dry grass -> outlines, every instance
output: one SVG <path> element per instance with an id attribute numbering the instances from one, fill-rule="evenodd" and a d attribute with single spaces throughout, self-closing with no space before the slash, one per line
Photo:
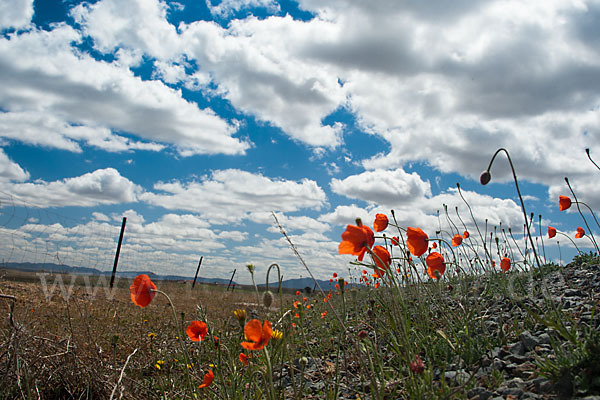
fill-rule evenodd
<path id="1" fill-rule="evenodd" d="M 177 341 L 178 331 L 174 324 L 172 310 L 164 297 L 158 295 L 149 306 L 142 309 L 131 303 L 128 287 L 129 282 L 122 279 L 114 289 L 112 299 L 107 287 L 86 287 L 84 277 L 77 277 L 67 301 L 57 286 L 48 299 L 38 274 L 15 271 L 3 271 L 0 287 L 1 293 L 17 298 L 12 315 L 9 311 L 10 299 L 0 299 L 6 311 L 0 314 L 0 373 L 2 377 L 0 388 L 0 398 L 109 398 L 128 356 L 138 349 L 127 367 L 128 373 L 124 375 L 123 384 L 126 390 L 117 394 L 126 398 L 140 396 L 147 398 L 156 397 L 156 391 L 141 384 L 144 380 L 139 378 L 160 372 L 154 367 L 157 359 L 166 359 L 179 352 Z M 256 298 L 254 292 L 247 290 L 226 291 L 224 287 L 212 285 L 198 285 L 192 290 L 189 283 L 158 281 L 159 288 L 169 294 L 183 323 L 203 317 L 212 322 L 213 332 L 219 332 L 233 322 L 233 310 L 252 303 Z M 47 275 L 45 279 L 50 287 L 56 280 L 56 275 Z M 72 276 L 60 276 L 68 290 Z M 98 277 L 88 277 L 88 282 L 97 283 Z M 278 307 L 278 299 L 276 295 L 273 307 Z"/>

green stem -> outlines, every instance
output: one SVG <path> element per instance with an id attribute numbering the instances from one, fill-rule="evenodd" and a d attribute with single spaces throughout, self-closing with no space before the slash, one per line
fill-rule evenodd
<path id="1" fill-rule="evenodd" d="M 530 231 L 528 221 L 527 215 L 524 203 L 518 184 L 517 176 L 510 156 L 507 150 L 503 148 L 499 148 L 494 154 L 492 158 L 486 171 L 488 174 L 497 155 L 502 151 L 506 154 L 513 176 L 513 179 L 515 183 L 517 193 L 520 201 L 523 214 L 527 230 L 527 235 L 530 241 L 538 269 L 541 266 Z"/>

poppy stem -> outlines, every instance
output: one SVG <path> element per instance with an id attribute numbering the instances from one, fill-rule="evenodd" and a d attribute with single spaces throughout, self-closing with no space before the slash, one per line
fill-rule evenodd
<path id="1" fill-rule="evenodd" d="M 593 211 L 586 203 L 579 201 L 575 203 L 578 203 L 584 205 L 588 210 L 591 214 L 599 228 L 600 228 L 600 224 L 597 219 L 594 212 Z"/>
<path id="2" fill-rule="evenodd" d="M 600 165 L 599 167 L 597 163 L 596 165 L 596 163 L 591 157 L 590 153 L 590 149 L 588 148 L 587 148 L 585 150 L 588 157 L 591 162 L 600 170 Z"/>
<path id="3" fill-rule="evenodd" d="M 534 255 L 538 268 L 541 267 L 541 264 L 536 251 L 530 231 L 528 221 L 527 215 L 523 199 L 519 188 L 518 181 L 515 169 L 510 156 L 508 152 L 505 148 L 499 148 L 494 154 L 487 168 L 484 172 L 490 179 L 491 177 L 490 172 L 489 172 L 495 159 L 499 152 L 503 151 L 506 155 L 513 175 L 513 179 L 515 183 L 517 193 L 520 201 L 523 214 L 527 231 L 527 235 L 531 244 Z M 482 179 L 482 183 L 486 184 L 488 182 L 484 182 Z"/>
<path id="4" fill-rule="evenodd" d="M 278 277 L 278 292 L 280 300 L 280 316 L 283 315 L 283 304 L 282 297 L 281 284 L 282 286 L 281 273 L 280 266 L 276 263 L 272 263 L 269 267 L 267 271 L 266 278 L 265 292 L 269 291 L 269 275 L 272 268 L 274 267 L 277 269 Z"/>
<path id="5" fill-rule="evenodd" d="M 557 233 L 562 235 L 569 239 L 576 249 L 579 254 L 583 254 L 578 247 L 571 237 L 564 233 L 559 231 L 557 231 Z"/>
<path id="6" fill-rule="evenodd" d="M 579 205 L 580 203 L 577 199 L 577 198 L 569 182 L 568 177 L 565 177 L 565 181 L 570 191 L 573 196 L 577 209 L 582 218 L 589 233 L 590 240 L 591 240 L 596 250 L 596 252 L 600 253 L 600 250 L 595 240 L 593 233 L 590 228 L 584 215 L 581 210 Z"/>
<path id="7" fill-rule="evenodd" d="M 543 215 L 539 214 L 539 233 L 542 246 L 544 261 L 545 265 L 547 262 L 546 256 L 544 243 L 543 238 L 541 224 L 542 216 Z"/>
<path id="8" fill-rule="evenodd" d="M 276 398 L 273 392 L 273 388 L 274 388 L 273 384 L 272 367 L 269 353 L 266 346 L 265 347 L 264 345 L 263 350 L 265 356 L 265 360 L 267 365 L 267 369 L 266 373 L 268 382 L 267 388 L 268 387 L 269 398 L 274 399 Z"/>
<path id="9" fill-rule="evenodd" d="M 472 209 L 468 202 L 466 200 L 462 193 L 459 182 L 457 185 L 458 192 L 460 196 L 467 206 L 468 209 L 474 224 L 478 233 L 483 244 L 484 251 L 487 257 L 490 264 L 491 265 L 492 258 L 487 248 L 486 241 L 480 230 L 472 211 Z"/>

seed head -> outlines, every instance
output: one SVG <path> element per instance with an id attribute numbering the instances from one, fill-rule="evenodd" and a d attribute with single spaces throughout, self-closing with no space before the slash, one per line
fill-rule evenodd
<path id="1" fill-rule="evenodd" d="M 264 307 L 268 308 L 272 305 L 273 299 L 273 293 L 269 290 L 268 290 L 264 292 L 263 297 L 263 303 Z"/>

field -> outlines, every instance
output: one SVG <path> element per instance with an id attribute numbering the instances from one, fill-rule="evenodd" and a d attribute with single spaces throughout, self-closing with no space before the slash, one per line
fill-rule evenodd
<path id="1" fill-rule="evenodd" d="M 4 270 L 0 282 L 6 312 L 2 314 L 0 344 L 1 398 L 178 398 L 381 398 L 557 398 L 598 393 L 600 370 L 600 335 L 593 317 L 599 303 L 600 287 L 588 285 L 600 276 L 598 258 L 584 254 L 567 266 L 547 265 L 531 272 L 489 273 L 404 285 L 385 283 L 375 290 L 372 279 L 362 278 L 372 284 L 349 290 L 343 282 L 357 277 L 336 277 L 339 289 L 321 293 L 275 293 L 270 308 L 256 305 L 257 295 L 252 288 L 232 291 L 212 285 L 197 286 L 193 291 L 188 283 L 155 281 L 156 286 L 171 299 L 174 306 L 159 292 L 145 308 L 132 303 L 127 281 L 119 281 L 113 293 L 98 285 L 97 277 L 77 277 L 69 293 L 71 276 L 62 276 L 64 293 L 53 275 L 44 276 L 45 286 L 38 275 Z M 246 350 L 240 343 L 261 340 L 244 336 L 243 325 L 252 318 L 270 321 L 281 336 L 274 335 L 262 349 Z M 183 331 L 194 320 L 206 322 L 208 333 L 202 341 L 194 342 Z M 246 319 L 238 320 L 233 310 L 246 310 Z M 205 387 L 199 387 L 209 375 L 211 370 L 215 379 Z M 566 305 L 563 297 L 565 290 L 573 290 Z M 390 272 L 387 276 L 400 280 L 402 274 Z"/>

